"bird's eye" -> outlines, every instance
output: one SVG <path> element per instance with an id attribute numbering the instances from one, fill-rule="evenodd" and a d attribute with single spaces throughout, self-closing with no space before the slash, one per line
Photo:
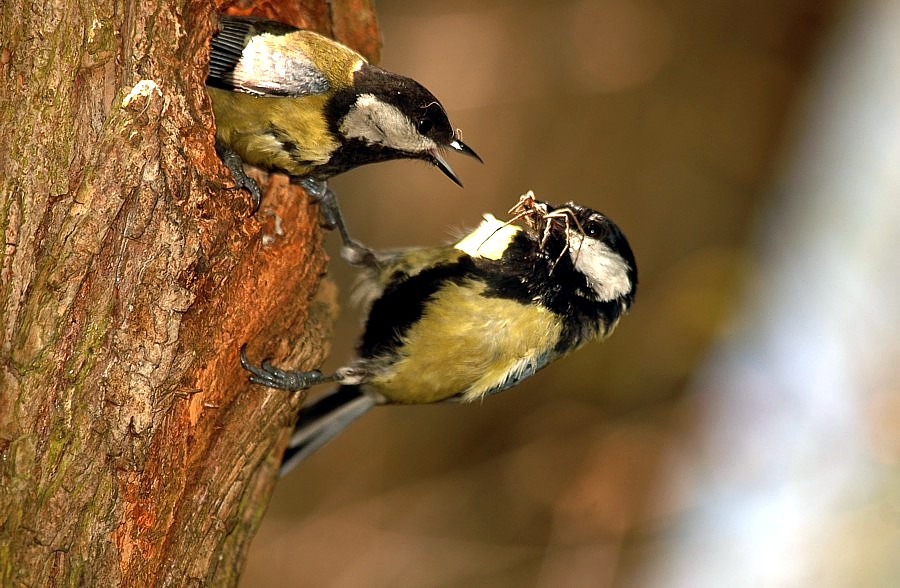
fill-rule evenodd
<path id="1" fill-rule="evenodd" d="M 584 224 L 583 228 L 586 236 L 594 238 L 598 238 L 603 233 L 603 228 L 601 224 L 597 222 L 591 221 Z"/>
<path id="2" fill-rule="evenodd" d="M 433 121 L 427 118 L 417 120 L 417 129 L 419 133 L 424 135 L 428 133 L 433 127 Z"/>

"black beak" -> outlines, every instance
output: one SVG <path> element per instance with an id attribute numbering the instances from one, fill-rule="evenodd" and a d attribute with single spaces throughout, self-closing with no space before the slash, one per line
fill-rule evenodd
<path id="1" fill-rule="evenodd" d="M 483 163 L 482 158 L 472 149 L 461 141 L 459 140 L 452 140 L 448 145 L 450 148 L 468 156 L 472 157 L 476 159 L 481 163 Z"/>
<path id="2" fill-rule="evenodd" d="M 433 149 L 428 152 L 430 154 L 432 162 L 448 177 L 455 183 L 461 187 L 464 186 L 463 185 L 445 159 L 437 149 Z"/>
<path id="3" fill-rule="evenodd" d="M 443 173 L 462 188 L 463 185 L 455 173 L 441 154 L 437 148 L 429 151 L 433 162 Z M 453 140 L 446 146 L 456 151 L 474 158 L 483 163 L 483 161 L 477 153 L 461 141 L 457 140 Z"/>

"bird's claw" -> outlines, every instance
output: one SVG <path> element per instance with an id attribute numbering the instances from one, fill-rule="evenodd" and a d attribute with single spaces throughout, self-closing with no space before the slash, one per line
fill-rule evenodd
<path id="1" fill-rule="evenodd" d="M 325 181 L 309 178 L 298 178 L 298 182 L 319 204 L 325 227 L 331 230 L 337 229 L 343 242 L 341 253 L 342 258 L 350 264 L 356 266 L 374 266 L 377 262 L 377 256 L 369 247 L 355 240 L 350 236 L 343 219 L 336 196 Z"/>
<path id="2" fill-rule="evenodd" d="M 246 356 L 246 344 L 240 349 L 240 362 L 242 367 L 250 373 L 248 378 L 250 382 L 272 388 L 290 391 L 300 391 L 327 380 L 319 370 L 305 371 L 293 371 L 283 370 L 272 365 L 269 359 L 263 360 L 260 366 L 253 365 Z"/>
<path id="3" fill-rule="evenodd" d="M 216 143 L 216 150 L 225 165 L 231 172 L 235 182 L 235 188 L 241 188 L 245 189 L 250 193 L 251 199 L 251 215 L 255 214 L 261 205 L 262 193 L 258 183 L 245 172 L 243 166 L 243 161 L 237 153 L 225 144 L 217 140 Z"/>

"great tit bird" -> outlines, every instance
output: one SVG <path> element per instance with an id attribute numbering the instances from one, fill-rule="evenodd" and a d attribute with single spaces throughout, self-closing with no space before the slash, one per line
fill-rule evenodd
<path id="1" fill-rule="evenodd" d="M 365 270 L 361 294 L 370 308 L 356 359 L 330 376 L 317 371 L 283 371 L 265 360 L 260 367 L 250 363 L 242 347 L 240 360 L 252 383 L 295 392 L 323 382 L 338 382 L 340 387 L 303 407 L 282 464 L 282 474 L 339 433 L 347 425 L 375 405 L 398 403 L 471 402 L 514 386 L 554 360 L 595 339 L 607 338 L 634 300 L 638 279 L 636 263 L 627 239 L 618 226 L 603 214 L 571 202 L 557 208 L 537 200 L 528 192 L 512 211 L 523 224 L 511 224 L 486 215 L 481 225 L 454 245 L 374 253 Z"/>
<path id="2" fill-rule="evenodd" d="M 457 184 L 462 185 L 440 152 L 450 149 L 481 160 L 460 138 L 451 125 L 443 107 L 434 95 L 415 80 L 376 67 L 355 51 L 322 35 L 278 22 L 254 17 L 221 15 L 218 31 L 211 40 L 209 76 L 207 82 L 217 126 L 217 148 L 240 186 L 250 190 L 255 211 L 261 197 L 257 184 L 242 171 L 241 162 L 291 175 L 322 203 L 326 220 L 346 234 L 335 199 L 324 180 L 360 165 L 402 158 L 419 159 L 434 164 Z"/>

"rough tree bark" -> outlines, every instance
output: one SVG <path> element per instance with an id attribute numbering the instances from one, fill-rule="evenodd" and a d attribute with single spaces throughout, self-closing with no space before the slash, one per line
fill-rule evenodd
<path id="1" fill-rule="evenodd" d="M 274 483 L 278 457 L 301 398 L 249 386 L 236 358 L 240 344 L 250 341 L 252 356 L 268 355 L 306 368 L 320 363 L 333 312 L 331 296 L 316 296 L 325 265 L 316 207 L 283 177 L 272 176 L 260 212 L 249 218 L 247 193 L 228 189 L 230 180 L 213 149 L 214 124 L 204 82 L 215 5 L 198 0 L 120 3 L 112 0 L 3 0 L 0 9 L 0 224 L 5 237 L 0 279 L 0 585 L 169 586 L 234 584 Z M 329 33 L 375 58 L 379 43 L 371 0 L 312 0 L 231 7 L 235 12 L 264 14 Z"/>

